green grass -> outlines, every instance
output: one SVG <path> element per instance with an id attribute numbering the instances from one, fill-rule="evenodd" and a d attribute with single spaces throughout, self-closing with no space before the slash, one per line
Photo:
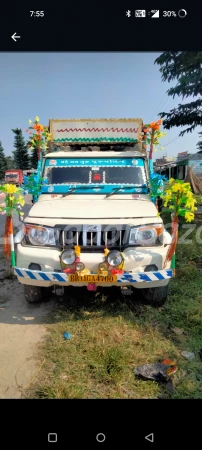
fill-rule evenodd
<path id="1" fill-rule="evenodd" d="M 70 289 L 69 294 L 64 303 L 58 304 L 47 319 L 47 338 L 39 350 L 40 356 L 45 362 L 38 378 L 28 395 L 35 398 L 88 398 L 92 399 L 105 398 L 172 398 L 202 398 L 202 364 L 199 353 L 202 348 L 202 246 L 195 241 L 195 232 L 202 223 L 198 223 L 196 229 L 187 239 L 193 239 L 192 244 L 178 245 L 177 256 L 176 278 L 170 282 L 170 289 L 169 298 L 165 306 L 158 309 L 143 305 L 137 293 L 137 301 L 125 300 L 117 290 L 113 289 L 107 293 L 89 294 L 86 289 Z M 177 365 L 178 371 L 172 376 L 174 391 L 168 390 L 165 384 L 140 380 L 134 376 L 134 367 L 143 364 L 161 361 L 166 358 L 174 359 Z M 190 351 L 195 353 L 195 360 L 189 361 L 180 355 L 182 351 Z M 68 341 L 64 340 L 63 335 L 65 331 L 71 332 L 72 338 Z M 183 330 L 183 334 L 177 335 L 172 330 L 177 327 Z"/>
<path id="2" fill-rule="evenodd" d="M 202 193 L 200 194 L 194 195 L 195 200 L 196 199 L 198 207 L 200 205 L 202 205 Z"/>

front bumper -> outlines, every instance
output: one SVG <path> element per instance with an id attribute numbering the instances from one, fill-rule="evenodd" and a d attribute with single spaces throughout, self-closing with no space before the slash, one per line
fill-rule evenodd
<path id="1" fill-rule="evenodd" d="M 165 285 L 170 281 L 168 280 L 174 276 L 174 271 L 171 269 L 166 269 L 153 272 L 133 273 L 125 273 L 117 276 L 117 281 L 112 283 L 110 282 L 99 282 L 95 284 L 98 286 L 105 286 L 109 287 L 114 286 L 124 286 L 133 285 L 135 288 L 154 287 Z M 23 284 L 27 284 L 37 286 L 49 287 L 53 285 L 67 286 L 71 286 L 80 287 L 88 285 L 88 281 L 76 282 L 69 282 L 69 275 L 62 272 L 47 272 L 32 270 L 24 269 L 15 267 L 14 272 L 17 276 L 19 282 Z M 92 273 L 89 275 L 98 275 Z"/>
<path id="2" fill-rule="evenodd" d="M 163 246 L 152 248 L 128 248 L 124 250 L 124 269 L 125 273 L 121 275 L 117 275 L 117 281 L 112 283 L 96 283 L 97 286 L 104 286 L 108 287 L 115 286 L 127 286 L 129 284 L 136 288 L 143 288 L 164 286 L 168 284 L 169 280 L 173 275 L 170 269 L 170 263 L 163 269 L 168 247 Z M 18 244 L 17 249 L 17 260 L 15 272 L 20 283 L 29 285 L 47 287 L 54 285 L 60 285 L 67 286 L 71 285 L 76 287 L 87 286 L 88 282 L 69 282 L 68 275 L 62 272 L 59 259 L 60 251 L 55 248 L 39 248 Z M 86 268 L 89 269 L 91 275 L 98 273 L 98 265 L 105 260 L 103 253 L 81 253 L 80 260 L 84 263 Z M 41 270 L 29 270 L 30 263 L 40 264 Z M 146 267 L 153 264 L 158 268 L 156 272 L 147 272 Z"/>

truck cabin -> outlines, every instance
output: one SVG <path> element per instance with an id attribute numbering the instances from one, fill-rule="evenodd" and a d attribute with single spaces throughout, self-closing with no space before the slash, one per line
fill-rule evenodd
<path id="1" fill-rule="evenodd" d="M 42 193 L 52 193 L 63 194 L 70 189 L 72 193 L 79 194 L 109 194 L 115 190 L 121 194 L 125 194 L 140 193 L 145 194 L 149 192 L 147 186 L 148 178 L 147 155 L 145 150 L 141 148 L 140 143 L 133 146 L 123 146 L 117 145 L 111 146 L 103 145 L 93 147 L 85 146 L 72 146 L 54 147 L 54 152 L 47 153 L 43 165 L 43 170 L 42 175 L 46 183 L 42 189 Z"/>

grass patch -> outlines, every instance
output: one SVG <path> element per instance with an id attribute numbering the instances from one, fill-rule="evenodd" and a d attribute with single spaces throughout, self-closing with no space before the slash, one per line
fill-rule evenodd
<path id="1" fill-rule="evenodd" d="M 202 205 L 202 193 L 200 194 L 193 195 L 193 196 L 197 202 L 197 205 Z"/>
<path id="2" fill-rule="evenodd" d="M 48 330 L 47 339 L 40 349 L 41 357 L 46 359 L 40 376 L 30 392 L 30 396 L 36 398 L 86 398 L 90 399 L 107 398 L 144 398 L 148 399 L 155 398 L 202 398 L 202 362 L 200 358 L 200 351 L 202 347 L 202 275 L 199 263 L 202 259 L 202 246 L 196 242 L 195 235 L 201 223 L 199 222 L 188 238 L 193 240 L 191 244 L 179 244 L 176 259 L 177 263 L 176 278 L 170 282 L 170 289 L 169 298 L 164 307 L 156 309 L 143 304 L 138 291 L 136 301 L 130 299 L 126 300 L 122 297 L 118 290 L 114 289 L 93 294 L 82 288 L 74 289 L 69 288 L 69 294 L 64 303 L 58 304 L 47 319 L 46 326 Z M 173 377 L 174 392 L 169 391 L 164 384 L 151 381 L 144 381 L 134 377 L 134 367 L 143 364 L 161 361 L 166 358 L 170 358 L 176 361 L 178 370 Z M 188 361 L 181 355 L 181 351 L 190 351 L 195 353 L 194 361 Z M 65 330 L 72 334 L 72 338 L 68 342 L 62 338 Z M 179 335 L 174 333 L 173 328 L 179 328 L 184 331 Z M 180 227 L 180 236 L 186 231 Z M 164 214 L 164 221 L 168 223 L 168 217 Z"/>

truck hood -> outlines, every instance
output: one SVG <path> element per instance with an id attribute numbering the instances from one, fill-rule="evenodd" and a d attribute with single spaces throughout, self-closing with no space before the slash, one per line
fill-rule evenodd
<path id="1" fill-rule="evenodd" d="M 153 218 L 157 216 L 157 211 L 155 206 L 150 200 L 139 200 L 129 199 L 114 200 L 111 198 L 98 200 L 94 199 L 89 200 L 85 199 L 73 201 L 65 198 L 61 200 L 39 201 L 30 209 L 28 217 L 37 218 L 61 218 L 69 219 L 90 219 L 136 218 L 149 217 Z"/>

